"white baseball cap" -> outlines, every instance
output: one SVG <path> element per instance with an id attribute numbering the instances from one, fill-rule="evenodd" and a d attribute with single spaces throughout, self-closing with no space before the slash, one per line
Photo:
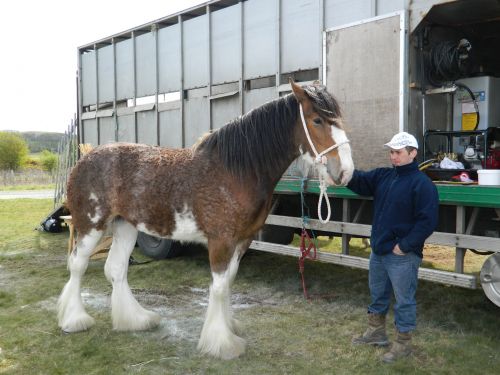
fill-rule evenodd
<path id="1" fill-rule="evenodd" d="M 386 147 L 397 150 L 401 149 L 408 146 L 418 149 L 418 143 L 415 137 L 412 135 L 406 132 L 400 132 L 392 137 L 391 141 L 383 145 Z"/>

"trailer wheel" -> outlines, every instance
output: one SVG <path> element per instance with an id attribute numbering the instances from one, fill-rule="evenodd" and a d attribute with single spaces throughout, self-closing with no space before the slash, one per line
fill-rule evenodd
<path id="1" fill-rule="evenodd" d="M 181 244 L 175 241 L 168 239 L 155 237 L 139 231 L 137 241 L 141 252 L 145 255 L 154 259 L 162 259 L 171 258 L 177 256 L 181 252 L 182 248 Z"/>
<path id="2" fill-rule="evenodd" d="M 487 297 L 495 304 L 500 307 L 500 253 L 496 253 L 487 258 L 482 267 L 480 274 L 480 279 L 482 287 Z"/>
<path id="3" fill-rule="evenodd" d="M 290 244 L 293 240 L 295 229 L 290 227 L 266 224 L 262 229 L 260 237 L 262 241 L 286 245 Z"/>

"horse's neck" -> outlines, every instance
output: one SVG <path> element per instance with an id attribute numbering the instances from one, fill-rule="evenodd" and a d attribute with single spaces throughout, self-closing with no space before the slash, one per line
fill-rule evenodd
<path id="1" fill-rule="evenodd" d="M 279 181 L 283 175 L 289 167 L 300 155 L 299 149 L 299 145 L 296 145 L 294 141 L 290 147 L 292 148 L 283 159 L 283 162 L 280 169 L 277 169 L 275 174 L 271 176 L 267 176 L 269 180 L 265 182 L 265 184 L 269 190 L 274 190 Z"/>

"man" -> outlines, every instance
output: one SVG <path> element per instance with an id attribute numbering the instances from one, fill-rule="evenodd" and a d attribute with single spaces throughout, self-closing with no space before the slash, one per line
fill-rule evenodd
<path id="1" fill-rule="evenodd" d="M 390 158 L 393 168 L 379 168 L 366 172 L 356 170 L 348 186 L 352 191 L 365 196 L 373 196 L 374 206 L 371 240 L 372 249 L 369 265 L 369 283 L 371 303 L 368 307 L 368 328 L 364 334 L 353 338 L 353 344 L 367 344 L 384 346 L 389 344 L 385 328 L 385 319 L 393 293 L 395 297 L 394 312 L 396 331 L 396 338 L 391 348 L 382 358 L 384 362 L 392 362 L 411 353 L 411 333 L 416 327 L 416 295 L 418 269 L 422 261 L 424 241 L 431 235 L 437 224 L 439 200 L 436 188 L 430 179 L 419 170 L 415 159 L 417 155 L 418 144 L 414 136 L 405 132 L 397 133 L 385 146 L 390 149 Z"/>

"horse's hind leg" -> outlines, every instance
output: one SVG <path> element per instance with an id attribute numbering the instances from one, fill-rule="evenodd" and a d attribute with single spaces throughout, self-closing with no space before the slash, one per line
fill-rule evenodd
<path id="1" fill-rule="evenodd" d="M 113 241 L 107 259 L 105 266 L 105 274 L 108 280 L 113 286 L 111 301 L 113 328 L 116 330 L 141 330 L 148 329 L 158 324 L 160 319 L 159 315 L 143 308 L 136 300 L 132 294 L 127 279 L 127 275 L 130 256 L 134 248 L 138 233 L 136 228 L 126 221 L 122 219 L 116 219 L 113 223 Z"/>
<path id="2" fill-rule="evenodd" d="M 221 249 L 211 249 L 209 245 L 211 267 L 213 280 L 209 294 L 209 302 L 203 327 L 198 345 L 198 348 L 201 352 L 225 359 L 230 359 L 240 356 L 245 350 L 245 340 L 237 336 L 234 331 L 236 327 L 236 321 L 232 318 L 232 314 L 230 304 L 230 288 L 237 272 L 241 255 L 246 248 L 242 250 L 243 246 L 237 246 L 229 262 L 223 271 L 218 271 L 219 267 L 214 264 L 214 251 L 221 251 Z"/>
<path id="3" fill-rule="evenodd" d="M 59 325 L 64 332 L 76 332 L 85 330 L 91 327 L 94 323 L 94 319 L 87 314 L 83 305 L 80 292 L 81 286 L 81 279 L 87 268 L 90 257 L 96 245 L 102 237 L 103 231 L 92 229 L 90 233 L 80 236 L 75 247 L 68 258 L 68 267 L 70 271 L 70 279 L 66 284 L 58 300 L 58 317 Z"/>

